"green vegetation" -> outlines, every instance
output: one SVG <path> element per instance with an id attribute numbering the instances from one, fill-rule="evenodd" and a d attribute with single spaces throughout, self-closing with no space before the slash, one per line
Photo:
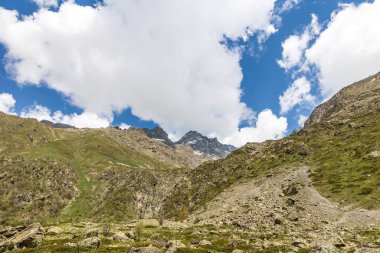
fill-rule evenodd
<path id="1" fill-rule="evenodd" d="M 118 224 L 114 224 L 113 228 L 126 234 L 131 232 L 135 234 L 138 227 L 144 227 L 140 232 L 138 238 L 124 241 L 118 241 L 112 240 L 113 230 L 108 236 L 100 235 L 101 243 L 98 249 L 79 248 L 65 245 L 65 243 L 70 243 L 77 244 L 84 239 L 84 231 L 89 228 L 84 227 L 80 224 L 61 224 L 61 227 L 74 231 L 78 235 L 72 240 L 72 233 L 68 232 L 60 234 L 47 236 L 39 248 L 12 251 L 21 253 L 31 252 L 47 253 L 54 252 L 79 252 L 95 252 L 99 253 L 104 252 L 126 252 L 133 247 L 135 248 L 153 246 L 165 252 L 168 246 L 168 242 L 175 240 L 187 247 L 178 249 L 179 252 L 205 253 L 210 252 L 231 252 L 235 249 L 243 250 L 245 252 L 258 252 L 262 253 L 275 252 L 289 252 L 306 253 L 311 252 L 315 246 L 295 247 L 291 245 L 294 240 L 294 236 L 300 237 L 304 236 L 301 231 L 291 235 L 287 233 L 275 232 L 265 232 L 254 230 L 244 230 L 234 227 L 224 226 L 220 227 L 210 226 L 197 226 L 184 228 L 180 228 L 149 226 L 144 226 L 141 222 L 134 225 L 130 224 L 129 226 Z M 380 230 L 374 230 L 356 231 L 342 235 L 342 239 L 346 242 L 358 244 L 365 244 L 376 241 L 380 234 Z M 200 241 L 206 240 L 211 244 L 203 245 Z M 349 252 L 349 246 L 345 249 Z"/>
<path id="2" fill-rule="evenodd" d="M 95 218 L 107 221 L 118 221 L 137 217 L 133 199 L 133 194 L 138 186 L 130 185 L 128 180 L 139 180 L 138 174 L 145 174 L 147 178 L 156 177 L 152 174 L 167 174 L 171 165 L 160 162 L 154 159 L 122 146 L 107 136 L 103 130 L 71 130 L 53 129 L 30 119 L 22 119 L 4 114 L 0 114 L 3 121 L 0 131 L 2 138 L 0 142 L 0 157 L 2 161 L 0 165 L 0 181 L 5 185 L 9 185 L 11 191 L 5 188 L 0 189 L 1 198 L 0 203 L 0 223 L 12 224 L 17 221 L 37 221 L 45 224 L 47 223 L 91 220 Z M 110 196 L 102 196 L 106 191 Z M 101 179 L 106 176 L 108 180 Z"/>
<path id="3" fill-rule="evenodd" d="M 299 134 L 306 139 L 307 144 L 311 149 L 311 155 L 307 159 L 313 171 L 311 178 L 315 186 L 320 191 L 327 197 L 339 203 L 346 204 L 355 204 L 361 207 L 372 209 L 376 209 L 380 207 L 380 159 L 369 156 L 374 150 L 380 150 L 379 136 L 380 132 L 380 113 L 353 121 L 355 124 L 364 126 L 356 129 L 349 128 L 347 124 L 334 129 L 326 128 L 323 132 L 318 129 L 313 129 L 305 135 Z M 374 123 L 366 125 L 369 122 Z"/>
<path id="4" fill-rule="evenodd" d="M 369 156 L 373 151 L 380 150 L 379 136 L 380 132 L 380 113 L 373 113 L 361 118 L 355 118 L 344 124 L 338 124 L 320 123 L 304 129 L 278 141 L 270 141 L 260 144 L 249 144 L 229 155 L 226 159 L 207 163 L 192 171 L 190 176 L 191 184 L 184 184 L 177 187 L 172 195 L 166 201 L 164 211 L 167 217 L 174 217 L 180 220 L 185 218 L 183 210 L 187 210 L 191 213 L 204 205 L 233 184 L 256 178 L 258 180 L 286 170 L 303 166 L 307 166 L 311 170 L 310 177 L 314 186 L 326 197 L 337 203 L 372 209 L 380 209 L 380 159 Z M 360 127 L 353 129 L 349 126 L 354 125 Z"/>

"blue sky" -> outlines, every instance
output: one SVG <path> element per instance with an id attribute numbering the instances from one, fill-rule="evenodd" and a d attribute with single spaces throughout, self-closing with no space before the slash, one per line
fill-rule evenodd
<path id="1" fill-rule="evenodd" d="M 228 97 L 233 93 L 240 88 L 242 94 L 237 104 L 236 97 L 230 98 L 231 104 L 230 108 L 236 106 L 237 113 L 232 112 L 225 117 L 223 107 L 216 104 L 224 102 L 220 99 L 215 97 L 215 102 L 208 104 L 206 101 L 204 107 L 211 107 L 206 109 L 212 111 L 215 104 L 215 124 L 206 125 L 206 121 L 208 121 L 207 114 L 203 115 L 202 108 L 200 104 L 199 109 L 189 112 L 185 106 L 177 105 L 176 100 L 166 105 L 158 112 L 154 111 L 155 105 L 147 106 L 138 99 L 134 100 L 134 97 L 145 96 L 140 94 L 147 94 L 138 90 L 135 95 L 133 91 L 139 89 L 134 86 L 128 86 L 127 83 L 131 81 L 128 76 L 122 75 L 119 79 L 111 81 L 116 83 L 113 85 L 109 84 L 109 89 L 121 89 L 120 97 L 114 94 L 110 95 L 110 102 L 101 106 L 83 97 L 82 90 L 78 91 L 74 88 L 81 86 L 76 84 L 67 88 L 65 83 L 78 80 L 74 78 L 69 78 L 72 72 L 68 71 L 64 72 L 60 66 L 42 66 L 41 69 L 45 68 L 52 72 L 62 71 L 64 78 L 58 80 L 48 73 L 49 78 L 41 77 L 35 83 L 32 75 L 24 74 L 25 69 L 18 69 L 19 66 L 15 65 L 16 71 L 10 69 L 10 65 L 16 61 L 20 62 L 30 60 L 28 57 L 33 57 L 32 53 L 26 52 L 27 50 L 16 48 L 20 46 L 17 41 L 24 41 L 23 47 L 28 47 L 36 44 L 29 42 L 32 40 L 38 42 L 50 44 L 56 43 L 60 43 L 50 37 L 41 39 L 34 34 L 30 34 L 25 30 L 27 26 L 20 28 L 21 33 L 25 32 L 25 36 L 20 35 L 19 40 L 15 40 L 5 29 L 0 31 L 0 56 L 1 60 L 0 69 L 0 94 L 10 94 L 16 101 L 8 111 L 14 114 L 26 116 L 35 115 L 30 112 L 36 109 L 36 105 L 40 105 L 49 110 L 51 115 L 56 111 L 60 111 L 62 115 L 68 115 L 79 114 L 89 111 L 107 119 L 109 124 L 116 125 L 124 124 L 139 127 L 153 127 L 159 124 L 168 130 L 172 136 L 177 138 L 188 130 L 186 126 L 192 128 L 210 136 L 216 136 L 227 142 L 237 145 L 241 145 L 247 141 L 262 141 L 266 139 L 278 138 L 300 128 L 299 121 L 301 116 L 308 116 L 312 110 L 317 104 L 331 96 L 333 92 L 358 79 L 363 78 L 375 71 L 380 70 L 380 66 L 375 60 L 363 58 L 357 59 L 353 56 L 347 58 L 347 70 L 352 67 L 356 72 L 347 77 L 344 72 L 340 73 L 346 77 L 338 80 L 332 73 L 332 70 L 328 69 L 328 63 L 335 64 L 339 64 L 339 61 L 335 62 L 325 58 L 334 56 L 339 57 L 339 49 L 334 49 L 329 47 L 327 51 L 331 50 L 328 56 L 324 56 L 325 50 L 323 41 L 330 39 L 334 42 L 333 33 L 334 29 L 350 37 L 350 31 L 355 36 L 355 29 L 350 27 L 349 23 L 344 29 L 339 26 L 340 20 L 346 18 L 351 20 L 350 15 L 359 17 L 364 22 L 358 22 L 358 30 L 371 31 L 367 24 L 373 24 L 374 20 L 366 20 L 371 8 L 374 9 L 379 6 L 379 1 L 363 1 L 357 0 L 353 1 L 319 0 L 306 0 L 294 1 L 287 1 L 294 4 L 291 8 L 285 11 L 278 11 L 282 8 L 285 1 L 273 1 L 273 6 L 263 7 L 258 12 L 268 11 L 268 16 L 261 18 L 263 19 L 267 18 L 267 23 L 259 27 L 255 24 L 250 27 L 250 22 L 257 22 L 247 16 L 247 20 L 242 19 L 241 24 L 247 26 L 253 31 L 253 35 L 249 33 L 247 41 L 239 34 L 234 38 L 235 35 L 228 35 L 229 31 L 226 27 L 226 33 L 229 41 L 231 40 L 230 50 L 238 49 L 241 51 L 233 56 L 224 54 L 221 58 L 225 57 L 225 64 L 236 61 L 241 70 L 241 82 L 234 80 L 239 80 L 239 73 L 236 72 L 236 68 L 226 69 L 217 69 L 220 73 L 232 71 L 231 72 L 231 83 L 226 84 L 226 95 L 221 92 L 217 96 L 224 96 Z M 209 72 L 215 71 L 209 66 L 213 59 L 217 58 L 217 44 L 215 47 L 215 56 L 210 53 L 210 60 L 204 63 L 201 56 L 199 60 L 191 54 L 187 55 L 188 51 L 194 50 L 195 53 L 198 50 L 190 48 L 184 53 L 185 57 L 191 58 L 191 61 L 198 61 L 201 63 L 196 67 L 197 76 L 184 81 L 184 85 L 192 81 L 195 82 L 200 79 L 204 83 L 188 95 L 182 90 L 175 88 L 175 82 L 181 82 L 181 76 L 177 79 L 173 79 L 173 84 L 168 85 L 160 82 L 170 82 L 170 78 L 162 77 L 163 73 L 149 67 L 154 66 L 158 66 L 145 64 L 144 73 L 139 72 L 142 76 L 141 77 L 133 71 L 134 76 L 132 80 L 141 80 L 145 83 L 153 82 L 144 88 L 145 89 L 152 87 L 152 92 L 166 92 L 162 99 L 162 104 L 167 97 L 167 93 L 171 93 L 171 87 L 176 90 L 173 96 L 181 96 L 178 94 L 183 94 L 187 98 L 192 95 L 203 97 L 195 100 L 202 105 L 204 97 L 210 96 L 210 99 L 214 99 L 213 89 L 218 85 L 210 82 L 217 82 L 219 79 Z M 0 12 L 0 17 L 5 15 L 7 10 L 16 10 L 19 14 L 18 19 L 23 20 L 22 16 L 26 17 L 42 11 L 57 12 L 63 12 L 60 6 L 63 2 L 54 3 L 54 0 L 49 1 L 15 0 L 0 0 L 0 5 L 5 11 Z M 284 58 L 284 50 L 283 43 L 291 36 L 297 36 L 295 41 L 300 41 L 303 33 L 307 39 L 305 46 L 299 50 L 303 56 L 297 62 L 287 69 L 279 65 L 278 61 Z M 310 90 L 306 89 L 296 100 L 286 100 L 292 105 L 285 112 L 281 109 L 281 105 L 279 99 L 292 85 L 295 81 L 302 77 L 305 83 L 310 84 Z M 170 34 L 171 25 L 165 26 L 152 27 L 144 24 L 140 24 L 135 27 L 126 27 L 125 30 L 129 29 L 124 41 L 118 45 L 111 40 L 108 42 L 106 41 L 94 49 L 101 49 L 109 43 L 122 50 L 123 45 L 129 44 L 128 38 L 139 32 L 147 27 L 152 30 L 150 33 L 168 32 Z M 135 50 L 144 50 L 144 47 L 133 46 L 134 51 L 130 51 L 144 56 L 141 61 L 151 61 L 159 63 L 161 59 L 155 59 L 159 56 L 166 60 L 165 55 L 166 45 L 153 51 L 146 56 L 144 52 L 140 52 Z M 95 101 L 102 101 L 102 94 L 107 93 L 107 78 L 102 75 L 102 85 L 103 92 L 91 92 L 100 86 L 91 86 L 92 82 L 86 81 L 84 89 L 90 92 L 89 96 Z M 98 8 L 102 8 L 106 9 L 113 1 L 106 1 L 103 6 L 97 6 L 97 1 L 77 0 L 74 3 L 81 6 L 91 6 L 92 9 Z M 275 26 L 276 31 L 267 33 L 267 39 L 259 43 L 258 38 L 269 25 Z M 157 42 L 154 41 L 150 42 L 158 44 L 162 43 L 167 44 L 179 42 L 186 46 L 186 42 L 177 38 L 167 41 L 158 36 Z M 367 62 L 371 62 L 371 65 L 362 69 L 356 70 L 354 61 L 360 62 L 360 60 Z M 380 44 L 377 35 L 367 31 L 369 38 L 374 36 L 375 40 L 371 42 L 372 44 L 365 45 L 363 50 L 376 44 Z M 65 43 L 70 44 L 74 40 L 85 40 L 84 36 L 77 37 L 72 37 L 66 42 L 61 42 L 62 51 L 65 51 Z M 272 130 L 272 132 L 264 130 L 273 125 L 280 124 L 284 125 L 284 121 L 278 121 L 281 117 L 286 120 L 287 125 Z M 314 32 L 306 32 L 312 29 L 311 27 L 312 14 L 317 18 L 317 27 Z M 0 26 L 8 26 L 15 31 L 16 23 L 7 23 L 4 19 L 0 19 Z M 220 118 L 232 121 L 236 121 L 233 126 L 223 129 L 224 125 L 222 120 L 218 121 Z M 151 17 L 150 8 L 144 7 L 133 6 L 137 13 L 144 12 L 149 12 Z M 359 40 L 356 36 L 352 38 L 352 45 L 347 45 L 347 50 L 350 50 L 350 46 L 357 49 L 356 44 L 363 45 L 362 41 L 355 42 L 355 38 Z M 126 11 L 123 17 L 129 22 L 133 23 L 133 19 L 127 15 L 133 16 L 133 11 Z M 110 30 L 114 29 L 116 34 L 122 28 L 110 22 L 108 25 Z M 156 105 L 161 104 L 160 98 L 155 99 L 148 93 L 146 101 L 155 101 Z M 364 57 L 376 57 L 380 51 L 376 46 L 375 51 L 363 56 Z M 78 26 L 85 25 L 86 21 L 73 15 Z M 247 132 L 232 133 L 237 124 L 239 128 L 247 128 Z M 121 59 L 120 62 L 129 66 L 134 66 L 136 61 L 125 61 Z M 199 30 L 191 28 L 189 33 L 199 34 L 208 30 Z M 241 31 L 239 24 L 232 28 L 230 34 Z M 71 122 L 69 117 L 56 117 L 55 119 L 67 122 Z M 107 68 L 110 63 L 106 61 L 98 62 L 98 64 Z M 163 67 L 163 71 L 176 65 L 175 62 Z M 78 43 L 67 46 L 75 52 Z M 157 11 L 165 12 L 165 6 L 157 6 Z M 261 124 L 264 129 L 260 130 L 257 124 L 259 119 L 263 121 Z M 53 51 L 46 50 L 47 58 L 49 58 Z M 263 113 L 260 117 L 260 113 L 270 110 L 267 118 Z M 359 8 L 363 3 L 367 3 L 367 8 Z M 255 16 L 255 6 L 252 6 L 252 16 Z M 126 102 L 123 104 L 123 93 L 128 94 L 125 98 Z M 191 120 L 181 116 L 188 113 Z M 252 116 L 242 117 L 245 111 Z M 67 57 L 76 57 L 76 55 L 67 53 Z M 179 67 L 174 69 L 179 73 L 183 70 Z M 149 75 L 153 75 L 151 79 L 146 79 L 145 75 Z M 215 19 L 209 23 L 215 22 L 218 25 L 219 20 Z M 48 27 L 38 23 L 41 29 Z M 230 76 L 225 75 L 222 80 L 229 79 Z M 184 32 L 183 36 L 185 41 L 188 35 Z M 77 70 L 75 65 L 73 72 L 78 71 L 83 72 L 83 70 Z M 210 85 L 211 89 L 203 89 L 203 87 Z M 338 40 L 342 36 L 335 32 Z M 194 65 L 186 65 L 184 62 L 183 66 L 190 66 L 192 70 Z M 331 16 L 334 11 L 336 14 L 335 19 Z M 93 75 L 92 69 L 86 75 Z M 189 25 L 188 21 L 184 19 L 184 24 Z M 205 94 L 200 95 L 196 92 L 205 92 Z M 88 43 L 88 48 L 92 47 L 92 43 Z M 240 59 L 236 60 L 236 55 L 240 55 Z M 201 45 L 199 45 L 199 51 L 203 50 Z M 115 99 L 120 102 L 112 104 Z M 86 77 L 82 80 L 93 80 Z M 175 110 L 169 113 L 164 110 Z M 197 118 L 198 113 L 204 116 Z M 34 62 L 30 61 L 38 66 L 38 61 Z M 158 14 L 157 21 L 162 17 Z M 170 56 L 174 62 L 175 60 L 174 56 Z M 130 57 L 126 52 L 125 58 Z M 239 5 L 239 1 L 235 1 L 236 5 Z M 114 50 L 110 51 L 114 57 Z M 192 87 L 197 84 L 190 83 Z M 290 92 L 289 95 L 297 96 Z M 72 5 L 69 11 L 74 9 Z M 231 20 L 234 20 L 234 16 L 231 16 Z M 137 20 L 141 23 L 145 20 Z M 59 57 L 65 57 L 64 53 Z M 185 67 L 183 71 L 189 71 Z M 194 42 L 195 46 L 199 41 Z M 333 82 L 338 84 L 335 87 Z M 200 20 L 198 25 L 202 25 Z M 289 52 L 294 54 L 294 50 Z M 207 66 L 204 70 L 202 66 Z M 181 107 L 186 109 L 181 111 Z M 269 119 L 264 122 L 264 118 Z M 273 123 L 269 120 L 273 118 Z M 156 94 L 160 97 L 161 93 Z M 35 3 L 39 2 L 40 6 Z M 178 61 L 182 61 L 180 57 Z M 108 111 L 112 111 L 111 115 Z M 239 116 L 242 120 L 238 120 Z M 215 127 L 215 131 L 211 130 Z M 245 137 L 240 137 L 245 134 Z M 123 85 L 125 81 L 125 88 Z"/>

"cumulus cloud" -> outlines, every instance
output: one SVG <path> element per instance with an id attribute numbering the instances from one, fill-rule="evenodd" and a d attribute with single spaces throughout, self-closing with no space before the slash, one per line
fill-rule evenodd
<path id="1" fill-rule="evenodd" d="M 222 41 L 226 38 L 233 40 L 241 39 L 258 34 L 273 33 L 272 16 L 276 0 L 193 0 L 173 1 L 162 0 L 150 1 L 146 0 L 134 1 L 105 0 L 103 5 L 94 7 L 80 6 L 73 1 L 64 1 L 56 12 L 43 8 L 31 16 L 18 18 L 17 12 L 0 8 L 0 41 L 7 49 L 7 71 L 21 84 L 39 85 L 43 83 L 49 87 L 66 95 L 73 104 L 103 117 L 112 118 L 113 113 L 130 107 L 133 114 L 144 120 L 152 120 L 178 137 L 189 130 L 196 130 L 208 135 L 214 134 L 219 137 L 226 137 L 237 132 L 240 122 L 247 119 L 245 115 L 251 115 L 250 110 L 240 99 L 242 92 L 240 86 L 242 71 L 239 63 L 242 49 L 238 48 L 228 49 Z"/>
<path id="2" fill-rule="evenodd" d="M 319 34 L 321 28 L 320 27 L 317 16 L 314 14 L 312 14 L 312 21 L 305 29 L 301 34 L 297 34 L 289 36 L 282 44 L 283 51 L 282 52 L 282 59 L 277 61 L 280 66 L 286 70 L 289 70 L 301 64 L 304 56 L 304 53 L 308 46 L 310 41 L 317 35 Z"/>
<path id="3" fill-rule="evenodd" d="M 58 0 L 30 0 L 36 3 L 39 7 L 44 8 L 54 7 L 58 7 Z"/>
<path id="4" fill-rule="evenodd" d="M 238 147 L 239 147 L 249 142 L 255 141 L 256 142 L 262 142 L 269 139 L 278 139 L 283 137 L 286 133 L 288 124 L 287 123 L 287 119 L 284 117 L 278 117 L 274 115 L 272 111 L 267 109 L 258 114 L 256 123 L 256 127 L 249 127 L 241 128 L 238 132 L 233 135 L 226 138 L 223 141 L 227 143 L 230 143 Z"/>
<path id="5" fill-rule="evenodd" d="M 304 115 L 300 115 L 298 119 L 298 126 L 302 128 L 304 125 L 304 124 L 308 118 L 308 117 Z"/>
<path id="6" fill-rule="evenodd" d="M 51 111 L 46 107 L 36 104 L 34 105 L 29 107 L 23 108 L 19 116 L 25 118 L 33 118 L 39 120 L 37 121 L 46 120 L 53 121 L 51 114 Z"/>
<path id="7" fill-rule="evenodd" d="M 41 105 L 35 104 L 35 105 L 25 108 L 21 112 L 19 116 L 25 118 L 34 118 L 40 121 L 43 120 L 48 120 L 55 123 L 61 123 L 70 125 L 74 126 L 78 128 L 95 128 L 108 127 L 110 124 L 108 119 L 100 117 L 94 113 L 84 112 L 80 114 L 76 114 L 76 113 L 68 115 L 63 114 L 60 110 L 53 113 L 48 108 Z"/>
<path id="8" fill-rule="evenodd" d="M 289 111 L 295 106 L 299 104 L 306 103 L 312 103 L 315 101 L 315 97 L 310 94 L 311 88 L 311 84 L 305 77 L 301 77 L 301 78 L 296 79 L 288 88 L 279 98 L 280 105 L 281 109 L 281 114 L 285 114 Z"/>
<path id="9" fill-rule="evenodd" d="M 278 61 L 279 65 L 287 71 L 291 70 L 293 76 L 300 74 L 312 75 L 317 79 L 321 94 L 324 99 L 328 99 L 341 89 L 350 84 L 380 71 L 380 29 L 377 27 L 380 22 L 380 0 L 376 0 L 371 3 L 367 2 L 358 5 L 354 4 L 348 4 L 340 5 L 339 9 L 333 13 L 324 30 L 320 31 L 317 19 L 314 17 L 312 22 L 304 32 L 300 35 L 293 35 L 283 42 L 283 55 L 282 60 Z M 316 73 L 312 71 L 310 71 L 316 69 Z M 309 42 L 313 39 L 313 43 Z"/>
<path id="10" fill-rule="evenodd" d="M 325 97 L 330 97 L 345 86 L 380 71 L 380 31 L 379 27 L 380 21 L 380 0 L 376 0 L 372 3 L 363 3 L 359 5 L 351 4 L 346 4 L 333 14 L 331 20 L 324 31 L 320 35 L 312 46 L 305 52 L 307 64 L 316 66 L 320 73 L 319 77 L 320 86 L 322 93 Z"/>
<path id="11" fill-rule="evenodd" d="M 14 107 L 16 103 L 16 101 L 11 94 L 7 93 L 1 93 L 0 96 L 0 111 L 9 114 L 14 114 Z"/>

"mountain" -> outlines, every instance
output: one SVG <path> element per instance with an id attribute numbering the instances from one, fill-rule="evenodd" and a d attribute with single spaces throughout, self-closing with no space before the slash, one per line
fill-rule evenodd
<path id="1" fill-rule="evenodd" d="M 175 146 L 173 142 L 169 139 L 168 134 L 167 132 L 160 127 L 156 127 L 152 129 L 150 129 L 144 128 L 143 130 L 149 138 L 151 138 L 162 142 L 171 147 L 173 147 Z"/>
<path id="2" fill-rule="evenodd" d="M 70 128 L 74 128 L 76 127 L 67 124 L 57 123 L 52 122 L 47 120 L 41 120 L 43 121 L 39 121 L 42 123 L 50 126 L 54 128 L 63 128 L 65 129 Z"/>
<path id="3" fill-rule="evenodd" d="M 192 149 L 198 156 L 202 157 L 206 160 L 210 159 L 211 156 L 213 159 L 222 158 L 226 156 L 235 150 L 237 148 L 231 145 L 226 145 L 221 143 L 215 138 L 209 138 L 195 131 L 190 131 L 183 136 L 179 141 L 175 142 L 171 141 L 168 136 L 167 132 L 160 127 L 156 127 L 152 129 L 146 128 L 142 129 L 148 137 L 157 141 L 164 143 L 170 147 L 175 148 L 186 146 L 186 145 L 192 148 Z M 208 159 L 205 157 L 209 157 Z"/>
<path id="4" fill-rule="evenodd" d="M 380 144 L 379 140 L 380 136 L 380 73 L 345 88 L 327 102 L 317 107 L 306 122 L 305 127 L 299 131 L 281 140 L 247 144 L 224 159 L 213 162 L 207 162 L 191 172 L 183 184 L 179 184 L 167 199 L 163 210 L 166 216 L 181 218 L 184 213 L 199 213 L 198 222 L 235 223 L 240 221 L 235 217 L 244 217 L 241 221 L 243 226 L 252 226 L 259 221 L 267 225 L 263 215 L 255 209 L 258 202 L 251 202 L 249 198 L 258 199 L 267 212 L 273 212 L 273 206 L 279 207 L 278 214 L 288 221 L 294 213 L 289 208 L 301 208 L 307 210 L 304 204 L 309 203 L 310 209 L 320 212 L 313 217 L 317 223 L 325 219 L 335 222 L 340 218 L 356 208 L 365 208 L 375 210 L 380 209 Z M 314 222 L 307 218 L 308 212 L 301 212 L 297 211 L 297 219 L 309 223 Z M 241 208 L 240 212 L 231 212 L 224 209 L 242 205 L 247 202 L 246 208 Z M 233 203 L 223 203 L 227 198 L 224 194 L 236 196 Z M 322 214 L 329 211 L 336 214 L 329 218 L 329 213 Z M 331 210 L 322 210 L 331 206 Z M 264 204 L 267 200 L 271 205 Z M 211 205 L 210 200 L 215 201 Z"/>
<path id="5" fill-rule="evenodd" d="M 261 143 L 249 143 L 220 160 L 200 161 L 194 150 L 211 153 L 221 149 L 217 141 L 192 132 L 185 135 L 174 148 L 148 137 L 144 130 L 131 128 L 125 131 L 112 128 L 100 129 L 67 129 L 55 128 L 32 119 L 24 119 L 0 113 L 0 246 L 0 252 L 19 248 L 16 252 L 152 252 L 313 252 L 378 252 L 380 232 L 380 128 L 380 73 L 345 88 L 325 103 L 317 107 L 306 122 L 304 128 L 283 139 Z M 153 135 L 164 141 L 166 135 Z"/>
<path id="6" fill-rule="evenodd" d="M 194 150 L 199 152 L 202 154 L 219 157 L 224 157 L 235 150 L 237 148 L 231 145 L 226 145 L 221 143 L 215 138 L 209 138 L 195 131 L 190 131 L 184 135 L 180 140 L 175 143 L 178 144 L 186 144 L 191 146 Z"/>

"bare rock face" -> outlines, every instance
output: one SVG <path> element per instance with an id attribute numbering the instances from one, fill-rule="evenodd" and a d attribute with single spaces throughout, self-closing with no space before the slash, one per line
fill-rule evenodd
<path id="1" fill-rule="evenodd" d="M 193 149 L 195 151 L 205 155 L 214 156 L 219 158 L 227 156 L 230 153 L 236 150 L 236 147 L 235 147 L 231 145 L 226 145 L 221 143 L 215 138 L 209 138 L 195 131 L 191 131 L 187 133 L 175 144 L 185 144 L 190 145 Z"/>
<path id="2" fill-rule="evenodd" d="M 41 243 L 45 233 L 43 228 L 40 223 L 39 225 L 38 223 L 26 227 L 20 231 L 19 232 L 16 228 L 17 233 L 13 233 L 14 229 L 11 228 L 7 231 L 13 231 L 8 233 L 6 231 L 5 234 L 13 234 L 11 237 L 1 242 L 0 243 L 0 252 L 4 252 L 10 250 L 26 248 L 34 248 L 38 247 Z"/>
<path id="3" fill-rule="evenodd" d="M 170 140 L 167 132 L 160 127 L 156 127 L 152 129 L 148 129 L 146 128 L 142 129 L 146 134 L 149 138 L 154 139 L 158 141 L 162 142 L 169 146 L 173 148 L 175 147 L 175 144 Z"/>

